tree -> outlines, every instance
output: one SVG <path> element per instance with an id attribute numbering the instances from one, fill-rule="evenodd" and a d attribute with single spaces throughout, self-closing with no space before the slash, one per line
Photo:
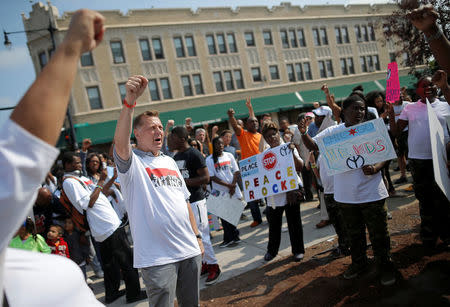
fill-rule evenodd
<path id="1" fill-rule="evenodd" d="M 407 66 L 411 67 L 411 73 L 417 73 L 416 66 L 421 65 L 426 61 L 427 66 L 426 73 L 431 74 L 439 68 L 434 60 L 430 49 L 423 34 L 418 31 L 411 23 L 408 19 L 407 14 L 412 10 L 426 4 L 431 4 L 439 14 L 438 23 L 446 37 L 450 37 L 450 0 L 393 0 L 398 5 L 399 9 L 393 12 L 393 14 L 383 20 L 383 32 L 386 40 L 393 40 L 400 51 L 396 52 L 396 57 L 400 57 L 405 53 L 408 55 L 406 59 L 403 59 L 403 64 Z"/>

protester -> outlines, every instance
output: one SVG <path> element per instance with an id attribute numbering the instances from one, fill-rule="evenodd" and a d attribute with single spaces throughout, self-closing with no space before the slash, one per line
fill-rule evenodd
<path id="1" fill-rule="evenodd" d="M 47 238 L 46 242 L 50 248 L 51 249 L 51 253 L 69 258 L 70 258 L 69 250 L 68 245 L 65 241 L 63 237 L 64 232 L 63 228 L 59 225 L 51 225 L 47 234 Z"/>
<path id="2" fill-rule="evenodd" d="M 134 245 L 134 267 L 140 268 L 147 291 L 150 305 L 172 306 L 176 295 L 179 306 L 199 305 L 199 281 L 201 258 L 203 247 L 201 239 L 190 204 L 187 200 L 190 195 L 182 176 L 174 160 L 160 152 L 162 146 L 163 128 L 157 111 L 147 111 L 139 115 L 132 121 L 136 101 L 147 88 L 148 80 L 142 76 L 131 76 L 126 83 L 126 95 L 115 133 L 114 159 L 118 169 L 121 186 L 127 208 Z M 130 140 L 132 125 L 138 146 L 132 150 Z"/>
<path id="3" fill-rule="evenodd" d="M 258 128 L 258 121 L 256 117 L 252 116 L 249 117 L 246 122 L 246 126 L 247 130 L 238 125 L 236 120 L 234 116 L 235 112 L 231 107 L 228 111 L 228 115 L 229 121 L 232 127 L 235 132 L 239 142 L 241 149 L 241 158 L 245 159 L 254 155 L 259 154 L 259 144 L 261 140 L 261 134 L 257 132 Z M 261 224 L 262 220 L 261 213 L 259 207 L 259 201 L 252 201 L 247 203 L 252 213 L 253 221 L 249 227 L 255 227 Z"/>
<path id="4" fill-rule="evenodd" d="M 206 137 L 206 133 L 205 129 L 201 128 L 197 128 L 195 131 L 195 138 L 201 145 L 201 151 L 204 157 L 208 156 L 210 154 L 209 152 L 209 148 L 208 141 Z"/>
<path id="5" fill-rule="evenodd" d="M 86 237 L 77 230 L 74 226 L 72 219 L 68 218 L 65 220 L 64 231 L 64 238 L 69 248 L 70 257 L 80 268 L 86 280 L 87 277 L 86 274 L 86 264 L 90 261 L 89 254 L 89 242 Z"/>
<path id="6" fill-rule="evenodd" d="M 385 203 L 388 193 L 382 179 L 380 171 L 386 162 L 382 162 L 371 165 L 364 165 L 362 169 L 356 169 L 334 175 L 334 198 L 341 208 L 350 240 L 352 263 L 342 276 L 347 279 L 353 279 L 368 269 L 368 259 L 366 253 L 367 247 L 365 229 L 367 227 L 372 245 L 382 285 L 392 285 L 396 280 L 393 266 L 390 256 L 390 239 L 387 227 L 387 208 Z M 358 124 L 368 119 L 367 107 L 365 101 L 358 95 L 352 95 L 344 100 L 342 110 L 343 124 L 330 127 L 321 132 L 314 139 L 308 136 L 306 122 L 302 121 L 298 127 L 306 146 L 311 150 L 318 150 L 316 140 Z"/>
<path id="7" fill-rule="evenodd" d="M 397 156 L 398 168 L 400 172 L 400 177 L 394 181 L 394 184 L 401 184 L 409 182 L 406 176 L 407 165 L 406 158 L 408 154 L 408 127 L 405 127 L 401 133 L 395 139 L 395 144 Z M 397 122 L 400 115 L 405 106 L 409 104 L 409 102 L 405 100 L 404 94 L 402 93 L 399 100 L 396 101 L 393 105 L 393 109 L 395 116 L 395 122 Z"/>
<path id="8" fill-rule="evenodd" d="M 51 58 L 14 110 L 9 120 L 3 125 L 0 135 L 0 168 L 3 178 L 11 179 L 1 181 L 0 203 L 2 208 L 2 217 L 0 223 L 0 291 L 5 294 L 0 296 L 0 305 L 5 298 L 4 305 L 21 306 L 29 306 L 37 303 L 48 306 L 64 300 L 66 306 L 95 306 L 100 305 L 84 281 L 81 271 L 72 261 L 59 257 L 10 249 L 6 251 L 5 247 L 20 223 L 24 221 L 36 198 L 37 189 L 49 171 L 58 154 L 58 150 L 53 147 L 58 139 L 64 122 L 72 84 L 75 78 L 81 54 L 93 49 L 101 42 L 104 32 L 102 15 L 88 10 L 81 10 L 74 13 L 65 37 L 53 54 Z M 46 283 L 41 282 L 44 275 Z M 53 274 L 44 274 L 49 271 Z"/>
<path id="9" fill-rule="evenodd" d="M 242 199 L 242 194 L 237 184 L 240 173 L 234 156 L 230 153 L 224 151 L 224 142 L 221 137 L 217 137 L 212 140 L 213 146 L 213 154 L 207 157 L 206 162 L 210 176 L 212 187 L 212 194 L 216 192 L 229 194 L 230 198 L 233 197 L 238 199 Z M 239 237 L 239 230 L 233 225 L 227 221 L 221 218 L 224 234 L 223 241 L 218 247 L 225 247 L 239 243 L 241 241 Z M 225 207 L 228 204 L 224 203 Z"/>
<path id="10" fill-rule="evenodd" d="M 267 217 L 269 224 L 269 240 L 267 248 L 267 252 L 263 258 L 267 261 L 271 261 L 277 255 L 281 239 L 281 234 L 282 218 L 283 212 L 285 212 L 288 225 L 289 234 L 294 261 L 302 261 L 305 251 L 303 239 L 303 232 L 300 211 L 300 197 L 296 197 L 299 191 L 293 191 L 278 194 L 268 197 L 267 213 Z M 273 148 L 281 145 L 279 132 L 276 124 L 270 121 L 266 121 L 262 129 L 262 134 L 268 144 Z M 303 166 L 303 162 L 293 144 L 289 146 L 292 151 L 296 170 L 299 172 Z M 297 175 L 297 183 L 301 186 L 300 178 Z"/>
<path id="11" fill-rule="evenodd" d="M 395 115 L 393 107 L 389 105 L 390 122 L 391 130 L 397 137 L 405 127 L 408 126 L 408 156 L 410 163 L 413 181 L 415 195 L 419 202 L 421 221 L 421 227 L 420 234 L 424 248 L 427 253 L 431 253 L 434 250 L 439 236 L 446 246 L 450 243 L 450 204 L 447 198 L 436 183 L 433 164 L 427 106 L 427 99 L 435 113 L 444 132 L 444 141 L 447 145 L 449 141 L 449 134 L 445 117 L 450 115 L 450 107 L 448 103 L 436 99 L 437 87 L 433 84 L 430 76 L 422 76 L 419 80 L 416 87 L 416 93 L 421 98 L 417 102 L 411 103 L 405 106 L 402 111 L 397 122 L 395 122 Z"/>
<path id="12" fill-rule="evenodd" d="M 223 151 L 227 152 L 232 154 L 235 159 L 239 158 L 238 157 L 237 152 L 235 147 L 231 145 L 231 143 L 233 132 L 230 130 L 223 130 L 220 134 L 220 136 L 224 145 L 224 147 Z M 213 146 L 214 148 L 214 143 Z"/>
<path id="13" fill-rule="evenodd" d="M 51 193 L 49 189 L 44 187 L 39 188 L 37 198 L 33 207 L 33 211 L 36 229 L 36 232 L 44 237 L 46 236 L 49 229 L 50 225 L 55 224 L 62 224 L 62 220 L 59 219 L 67 216 L 62 206 L 59 202 L 58 197 Z"/>
<path id="14" fill-rule="evenodd" d="M 23 224 L 19 229 L 17 233 L 10 242 L 9 247 L 15 248 L 37 252 L 46 253 L 52 253 L 50 248 L 45 241 L 45 240 L 41 235 L 36 233 L 36 229 L 33 221 L 29 216 Z"/>

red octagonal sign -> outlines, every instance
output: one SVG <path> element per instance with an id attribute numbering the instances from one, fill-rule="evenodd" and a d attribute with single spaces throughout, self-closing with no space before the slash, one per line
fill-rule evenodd
<path id="1" fill-rule="evenodd" d="M 275 154 L 273 152 L 269 152 L 264 155 L 262 160 L 263 166 L 266 170 L 270 170 L 274 168 L 275 167 L 277 162 L 277 158 Z"/>

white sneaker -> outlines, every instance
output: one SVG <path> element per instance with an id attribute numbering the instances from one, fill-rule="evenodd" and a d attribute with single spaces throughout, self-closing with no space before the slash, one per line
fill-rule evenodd
<path id="1" fill-rule="evenodd" d="M 87 284 L 89 285 L 93 284 L 93 280 L 89 278 L 87 278 L 86 281 Z"/>
<path id="2" fill-rule="evenodd" d="M 95 276 L 98 278 L 104 278 L 104 272 L 102 271 L 98 271 L 100 272 L 95 272 Z"/>
<path id="3" fill-rule="evenodd" d="M 295 254 L 294 256 L 294 260 L 298 262 L 302 260 L 304 258 L 304 254 L 302 253 L 298 253 L 300 254 Z"/>

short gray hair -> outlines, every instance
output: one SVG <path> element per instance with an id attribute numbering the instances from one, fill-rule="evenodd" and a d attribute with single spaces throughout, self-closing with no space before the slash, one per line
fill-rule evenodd
<path id="1" fill-rule="evenodd" d="M 207 133 L 204 131 L 206 130 L 202 128 L 198 128 L 197 130 L 196 128 L 195 135 L 196 136 L 203 132 L 203 133 Z"/>

